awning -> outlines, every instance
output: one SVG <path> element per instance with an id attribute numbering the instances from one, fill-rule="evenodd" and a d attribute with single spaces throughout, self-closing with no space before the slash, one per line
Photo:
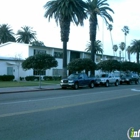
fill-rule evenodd
<path id="1" fill-rule="evenodd" d="M 17 65 L 16 64 L 15 62 L 9 62 L 11 61 L 7 62 L 7 64 L 13 65 Z"/>

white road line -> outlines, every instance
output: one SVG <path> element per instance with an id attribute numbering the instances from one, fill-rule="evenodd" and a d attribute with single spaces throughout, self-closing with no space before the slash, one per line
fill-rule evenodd
<path id="1" fill-rule="evenodd" d="M 105 91 L 95 92 L 93 91 L 92 93 L 88 93 L 87 95 L 87 93 L 76 95 L 65 96 L 61 97 L 57 97 L 47 98 L 47 97 L 42 99 L 38 99 L 28 100 L 16 101 L 12 102 L 8 102 L 0 103 L 0 105 L 5 105 L 14 104 L 25 103 L 32 102 L 36 102 L 48 100 L 54 100 L 59 99 L 70 98 L 84 96 L 93 95 L 101 93 L 103 93 L 103 94 L 107 92 L 110 93 L 108 92 L 120 91 L 121 89 L 117 89 L 115 90 Z M 124 90 L 129 90 L 127 89 L 122 89 Z M 119 93 L 121 92 L 117 92 Z"/>

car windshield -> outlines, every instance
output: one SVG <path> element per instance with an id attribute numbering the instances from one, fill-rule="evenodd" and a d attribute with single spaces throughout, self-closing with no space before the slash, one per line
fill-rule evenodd
<path id="1" fill-rule="evenodd" d="M 108 77 L 108 75 L 106 74 L 102 74 L 101 77 Z"/>
<path id="2" fill-rule="evenodd" d="M 72 74 L 67 78 L 70 79 L 77 79 L 78 78 L 78 74 Z"/>

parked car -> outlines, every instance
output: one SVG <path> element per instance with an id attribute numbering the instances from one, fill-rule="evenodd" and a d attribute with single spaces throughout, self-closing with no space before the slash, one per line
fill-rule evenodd
<path id="1" fill-rule="evenodd" d="M 120 84 L 127 83 L 125 84 L 129 84 L 133 83 L 138 84 L 139 82 L 139 76 L 136 74 L 131 73 L 127 74 L 121 76 Z"/>
<path id="2" fill-rule="evenodd" d="M 60 84 L 61 88 L 65 88 L 70 87 L 76 89 L 80 88 L 78 87 L 89 86 L 90 88 L 94 88 L 94 87 L 96 83 L 96 78 L 92 77 L 88 77 L 85 73 L 79 73 L 77 74 L 72 74 L 69 76 L 67 77 L 69 78 L 63 79 L 61 80 Z"/>
<path id="3" fill-rule="evenodd" d="M 118 86 L 120 83 L 120 77 L 116 77 L 115 75 L 111 74 L 101 74 L 100 79 L 101 80 L 100 85 L 105 85 L 107 87 L 111 84 L 115 84 L 115 86 Z"/>

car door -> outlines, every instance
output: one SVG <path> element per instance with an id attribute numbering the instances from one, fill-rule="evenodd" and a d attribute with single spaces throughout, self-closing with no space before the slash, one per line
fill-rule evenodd
<path id="1" fill-rule="evenodd" d="M 85 80 L 84 79 L 84 75 L 82 74 L 80 74 L 78 78 L 79 84 L 79 86 L 84 86 L 85 82 L 84 84 Z"/>

